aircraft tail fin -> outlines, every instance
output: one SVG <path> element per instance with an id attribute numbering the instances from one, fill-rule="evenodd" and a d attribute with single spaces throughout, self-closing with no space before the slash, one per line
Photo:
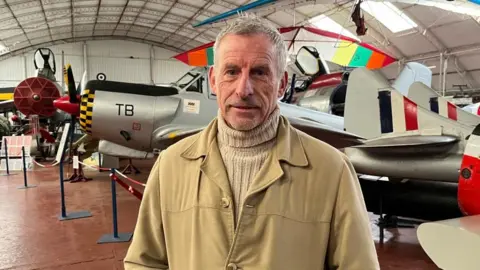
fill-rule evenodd
<path id="1" fill-rule="evenodd" d="M 391 86 L 405 96 L 410 96 L 411 89 L 409 92 L 410 87 L 413 83 L 418 82 L 422 83 L 428 87 L 431 87 L 432 76 L 432 72 L 429 68 L 422 64 L 415 62 L 410 62 L 405 64 L 405 66 L 399 75 L 395 80 Z"/>
<path id="2" fill-rule="evenodd" d="M 345 102 L 344 123 L 345 130 L 354 134 L 368 139 L 395 134 L 426 134 L 433 131 L 437 134 L 447 130 L 456 134 L 460 134 L 468 135 L 474 128 L 460 123 L 444 117 L 419 106 L 413 101 L 400 93 L 390 86 L 386 78 L 377 71 L 369 70 L 365 68 L 357 68 L 350 74 Z"/>
<path id="3" fill-rule="evenodd" d="M 466 125 L 475 126 L 480 123 L 480 117 L 477 116 L 457 106 L 440 95 L 435 91 L 422 83 L 418 82 L 414 82 L 410 87 L 408 97 L 419 105 L 423 107 L 444 117 L 448 118 L 452 120 L 457 121 Z"/>

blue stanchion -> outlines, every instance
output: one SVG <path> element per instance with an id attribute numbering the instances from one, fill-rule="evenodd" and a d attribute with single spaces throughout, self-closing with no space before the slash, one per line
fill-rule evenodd
<path id="1" fill-rule="evenodd" d="M 22 186 L 17 187 L 17 189 L 22 189 L 33 188 L 37 186 L 35 185 L 31 185 L 29 186 L 27 182 L 27 173 L 26 169 L 25 152 L 25 146 L 22 146 L 22 157 L 23 167 L 24 181 L 24 185 Z"/>
<path id="2" fill-rule="evenodd" d="M 115 169 L 113 167 L 111 170 L 111 181 L 112 203 L 112 210 L 113 216 L 112 214 L 113 226 L 113 234 L 106 234 L 101 237 L 97 242 L 97 244 L 108 243 L 126 242 L 130 241 L 133 235 L 133 233 L 120 233 L 119 234 L 118 229 L 117 208 L 116 195 Z"/>
<path id="3" fill-rule="evenodd" d="M 93 215 L 88 211 L 84 211 L 72 212 L 67 214 L 66 209 L 65 197 L 64 190 L 64 181 L 63 162 L 65 154 L 66 147 L 69 139 L 68 138 L 70 137 L 73 139 L 73 134 L 75 122 L 73 120 L 70 127 L 70 129 L 66 132 L 69 132 L 72 136 L 67 136 L 67 138 L 64 149 L 62 150 L 62 154 L 60 159 L 59 166 L 60 174 L 59 172 L 60 179 L 61 207 L 61 214 L 57 217 L 60 221 L 76 219 L 91 217 Z"/>

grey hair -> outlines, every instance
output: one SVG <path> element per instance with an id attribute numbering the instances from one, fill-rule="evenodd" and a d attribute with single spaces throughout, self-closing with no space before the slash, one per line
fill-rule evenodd
<path id="1" fill-rule="evenodd" d="M 213 47 L 214 53 L 214 67 L 217 63 L 217 52 L 221 41 L 227 34 L 244 35 L 263 34 L 267 36 L 274 46 L 276 55 L 277 65 L 277 75 L 281 76 L 286 69 L 287 65 L 287 51 L 283 37 L 277 29 L 267 21 L 259 17 L 254 14 L 242 13 L 239 17 L 222 29 L 217 36 Z"/>

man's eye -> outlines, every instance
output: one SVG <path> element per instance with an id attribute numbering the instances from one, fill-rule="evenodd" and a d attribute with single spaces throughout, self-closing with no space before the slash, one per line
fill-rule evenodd
<path id="1" fill-rule="evenodd" d="M 229 75 L 231 75 L 232 76 L 237 74 L 237 71 L 233 69 L 228 69 L 230 70 L 226 70 L 226 74 Z"/>
<path id="2" fill-rule="evenodd" d="M 263 70 L 259 69 L 255 70 L 252 70 L 253 75 L 258 76 L 264 76 L 268 73 Z"/>

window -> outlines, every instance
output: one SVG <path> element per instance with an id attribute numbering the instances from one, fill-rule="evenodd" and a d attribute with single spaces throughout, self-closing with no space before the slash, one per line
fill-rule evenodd
<path id="1" fill-rule="evenodd" d="M 340 34 L 354 39 L 360 41 L 360 39 L 355 35 L 349 31 L 329 17 L 322 14 L 311 19 L 308 21 L 316 27 L 323 30 Z"/>
<path id="2" fill-rule="evenodd" d="M 375 18 L 392 32 L 395 33 L 415 28 L 417 24 L 405 14 L 390 2 L 382 2 L 366 1 L 361 3 L 361 8 Z"/>

